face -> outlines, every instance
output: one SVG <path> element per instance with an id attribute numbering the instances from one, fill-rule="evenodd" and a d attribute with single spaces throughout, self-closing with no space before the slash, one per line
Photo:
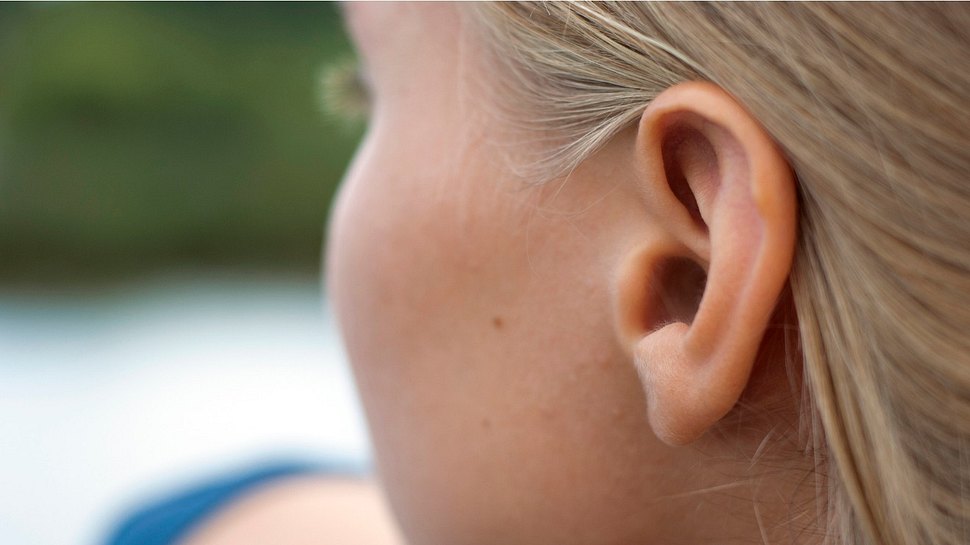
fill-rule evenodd
<path id="1" fill-rule="evenodd" d="M 683 516 L 684 504 L 668 498 L 694 477 L 670 469 L 695 455 L 661 446 L 649 429 L 637 374 L 615 333 L 611 288 L 616 254 L 646 229 L 629 203 L 637 201 L 620 173 L 607 166 L 627 160 L 623 146 L 605 149 L 564 181 L 530 185 L 510 174 L 507 133 L 486 90 L 495 75 L 484 65 L 470 13 L 456 5 L 360 3 L 347 7 L 345 16 L 371 84 L 374 103 L 369 130 L 341 190 L 330 232 L 327 279 L 372 432 L 379 472 L 394 511 L 409 541 L 422 544 L 629 543 L 634 539 L 664 539 L 667 526 Z"/>

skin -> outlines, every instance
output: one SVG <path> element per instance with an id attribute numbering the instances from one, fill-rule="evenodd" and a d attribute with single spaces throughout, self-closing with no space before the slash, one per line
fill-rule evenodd
<path id="1" fill-rule="evenodd" d="M 341 480 L 324 477 L 301 477 L 285 479 L 263 486 L 239 499 L 213 516 L 183 540 L 182 545 L 263 545 L 268 543 L 286 545 L 317 545 L 323 543 L 339 543 L 347 545 L 360 545 L 399 544 L 400 538 L 387 512 L 387 508 L 378 490 L 370 481 Z"/>
<path id="2" fill-rule="evenodd" d="M 810 542 L 817 501 L 810 458 L 799 452 L 795 437 L 797 377 L 785 372 L 778 324 L 795 242 L 795 183 L 783 156 L 753 118 L 726 93 L 710 84 L 686 84 L 669 89 L 648 107 L 638 125 L 621 133 L 565 179 L 535 185 L 515 176 L 506 158 L 519 143 L 495 111 L 486 83 L 496 76 L 485 63 L 468 13 L 455 4 L 357 4 L 346 7 L 346 20 L 364 63 L 374 102 L 369 131 L 346 178 L 333 214 L 327 258 L 327 280 L 373 436 L 381 483 L 406 542 L 416 545 L 497 544 L 574 544 Z M 699 306 L 695 287 L 659 271 L 678 258 L 707 274 Z M 698 219 L 676 195 L 688 190 L 698 204 Z M 667 291 L 668 308 L 657 295 L 657 286 Z"/>
<path id="3" fill-rule="evenodd" d="M 756 406 L 775 394 L 781 381 L 779 366 L 751 375 L 767 324 L 786 279 L 794 243 L 794 184 L 784 159 L 746 112 L 732 105 L 723 116 L 725 94 L 705 86 L 661 99 L 637 127 L 619 136 L 565 181 L 532 186 L 513 176 L 503 157 L 503 138 L 508 133 L 479 84 L 491 78 L 466 14 L 454 5 L 353 5 L 347 9 L 347 23 L 365 63 L 375 101 L 370 131 L 342 187 L 331 231 L 328 279 L 373 434 L 382 480 L 404 533 L 412 543 L 669 543 L 760 534 L 752 503 L 735 500 L 765 492 L 793 500 L 797 496 L 787 481 L 752 474 L 742 453 L 753 454 L 775 422 L 752 422 L 749 437 L 741 434 L 728 444 L 696 439 L 729 412 L 749 384 L 768 384 L 748 400 Z M 694 325 L 650 331 L 637 324 L 636 311 L 624 311 L 624 301 L 644 300 L 645 281 L 659 258 L 677 254 L 691 255 L 712 274 Z M 683 145 L 676 163 L 687 173 L 711 232 L 700 231 L 674 200 L 657 156 L 665 119 L 687 109 L 715 125 L 702 136 L 722 157 L 734 155 L 748 169 L 731 180 L 704 159 L 703 146 Z M 730 496 L 697 498 L 692 492 L 713 487 L 735 487 Z M 794 408 L 777 412 L 772 420 L 793 419 Z M 746 300 L 722 295 L 746 291 Z M 686 408 L 679 398 L 698 400 Z"/>

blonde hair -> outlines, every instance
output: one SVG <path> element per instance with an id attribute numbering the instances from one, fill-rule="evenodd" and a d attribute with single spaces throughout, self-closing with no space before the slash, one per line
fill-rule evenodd
<path id="1" fill-rule="evenodd" d="M 773 4 L 499 3 L 478 7 L 476 13 L 502 71 L 500 75 L 522 129 L 532 132 L 544 155 L 532 165 L 546 173 L 564 174 L 637 119 L 649 102 L 666 87 L 688 80 L 708 80 L 727 90 L 759 120 L 787 154 L 799 183 L 799 240 L 790 281 L 795 305 L 810 416 L 817 425 L 827 464 L 828 540 L 846 544 L 970 544 L 970 182 L 970 111 L 967 94 L 970 87 L 970 10 L 968 4 Z"/>

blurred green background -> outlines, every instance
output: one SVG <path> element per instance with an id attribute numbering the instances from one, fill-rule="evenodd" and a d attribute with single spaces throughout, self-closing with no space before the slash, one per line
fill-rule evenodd
<path id="1" fill-rule="evenodd" d="M 318 275 L 323 231 L 332 195 L 362 130 L 323 114 L 319 82 L 326 65 L 352 55 L 335 4 L 297 3 L 96 3 L 0 4 L 0 283 L 7 285 L 82 284 L 127 281 L 168 269 L 219 268 L 264 270 L 302 275 Z"/>

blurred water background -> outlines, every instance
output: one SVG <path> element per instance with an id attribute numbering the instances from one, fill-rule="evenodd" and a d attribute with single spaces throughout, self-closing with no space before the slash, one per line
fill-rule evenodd
<path id="1" fill-rule="evenodd" d="M 366 464 L 369 447 L 350 377 L 321 289 L 320 266 L 325 223 L 331 197 L 362 130 L 321 113 L 319 81 L 324 67 L 351 54 L 333 4 L 129 4 L 55 3 L 51 4 L 0 4 L 0 543 L 24 545 L 94 545 L 126 506 L 202 476 L 267 458 L 340 459 Z"/>

